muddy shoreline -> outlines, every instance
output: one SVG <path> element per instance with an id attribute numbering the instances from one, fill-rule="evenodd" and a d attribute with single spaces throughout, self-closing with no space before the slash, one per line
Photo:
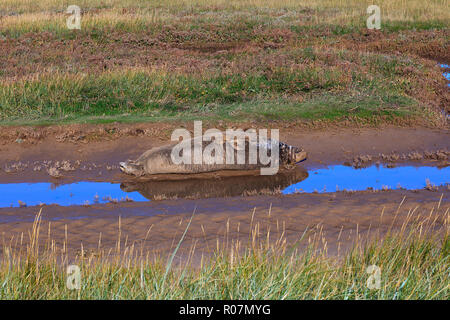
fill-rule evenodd
<path id="1" fill-rule="evenodd" d="M 442 187 L 437 191 L 418 190 L 414 191 L 396 190 L 377 192 L 342 192 L 323 194 L 299 194 L 284 196 L 269 196 L 218 198 L 191 200 L 182 199 L 145 202 L 106 204 L 66 207 L 55 205 L 39 207 L 15 208 L 0 208 L 0 232 L 4 242 L 14 247 L 18 246 L 18 241 L 22 242 L 22 246 L 28 243 L 28 232 L 32 227 L 35 216 L 42 208 L 41 237 L 42 245 L 49 241 L 48 235 L 60 248 L 65 244 L 72 256 L 79 254 L 81 245 L 86 252 L 94 252 L 100 247 L 105 250 L 116 248 L 118 239 L 121 239 L 123 248 L 133 245 L 157 256 L 165 256 L 173 250 L 187 226 L 189 219 L 194 216 L 179 253 L 179 258 L 195 247 L 197 254 L 211 254 L 219 245 L 238 240 L 246 243 L 253 229 L 258 226 L 257 236 L 263 240 L 269 230 L 274 240 L 283 235 L 290 244 L 297 242 L 305 231 L 321 237 L 330 255 L 337 255 L 344 250 L 349 249 L 356 239 L 363 239 L 375 234 L 383 235 L 389 230 L 399 230 L 406 221 L 425 219 L 432 213 L 439 228 L 444 228 L 444 221 L 448 215 L 450 207 L 450 190 Z"/>
<path id="2" fill-rule="evenodd" d="M 0 183 L 37 182 L 67 183 L 75 181 L 101 181 L 120 182 L 135 181 L 135 179 L 120 172 L 118 165 L 120 161 L 137 158 L 143 152 L 151 148 L 169 143 L 171 139 L 155 134 L 143 135 L 131 135 L 102 137 L 92 141 L 85 140 L 79 141 L 68 140 L 58 141 L 58 135 L 50 135 L 38 140 L 24 137 L 18 138 L 13 142 L 7 139 L 0 139 Z M 450 153 L 450 130 L 444 129 L 386 127 L 375 129 L 365 128 L 318 130 L 303 131 L 290 129 L 280 130 L 280 140 L 292 145 L 303 147 L 308 153 L 308 159 L 300 164 L 306 170 L 334 164 L 345 164 L 357 167 L 376 163 L 389 164 L 398 164 L 447 166 Z M 156 177 L 161 180 L 182 179 L 187 178 L 181 174 Z M 140 126 L 143 133 L 145 125 L 132 125 L 129 132 L 135 132 Z M 233 172 L 224 172 L 223 176 L 233 175 Z M 199 175 L 195 178 L 201 178 L 205 175 Z M 98 126 L 98 130 L 106 128 Z"/>
<path id="3" fill-rule="evenodd" d="M 246 240 L 255 223 L 260 223 L 261 230 L 272 230 L 274 239 L 283 233 L 289 243 L 294 243 L 307 230 L 320 231 L 329 253 L 335 255 L 352 246 L 356 233 L 362 237 L 374 232 L 384 234 L 391 228 L 399 228 L 410 217 L 425 217 L 433 210 L 439 222 L 448 215 L 450 195 L 449 187 L 441 187 L 437 191 L 421 190 L 401 190 L 327 193 L 318 194 L 269 195 L 231 197 L 189 200 L 185 199 L 138 202 L 125 202 L 79 206 L 67 206 L 49 205 L 18 208 L 0 208 L 0 232 L 4 243 L 17 248 L 19 239 L 24 246 L 36 214 L 42 209 L 42 242 L 47 241 L 47 228 L 57 246 L 66 241 L 73 255 L 79 252 L 81 243 L 85 250 L 96 250 L 101 242 L 102 248 L 114 248 L 117 244 L 118 234 L 127 245 L 135 244 L 157 255 L 164 255 L 173 250 L 194 211 L 194 218 L 180 253 L 180 257 L 194 246 L 199 254 L 211 252 L 217 247 L 217 243 L 234 239 Z M 33 182 L 49 182 L 61 184 L 77 181 L 99 181 L 122 182 L 130 181 L 130 177 L 121 173 L 116 165 L 121 161 L 134 158 L 149 148 L 165 144 L 168 140 L 158 136 L 142 134 L 103 138 L 92 141 L 59 141 L 54 134 L 34 141 L 22 136 L 19 141 L 0 140 L 0 183 Z M 440 166 L 447 166 L 450 147 L 450 130 L 441 129 L 388 127 L 375 129 L 364 128 L 319 130 L 304 131 L 292 129 L 280 130 L 281 140 L 290 144 L 303 147 L 310 157 L 300 165 L 307 170 L 335 164 L 346 164 L 357 167 L 379 162 L 393 166 L 401 164 Z M 68 170 L 59 169 L 61 177 L 56 178 L 49 175 L 48 169 L 57 163 L 61 166 L 67 166 Z M 5 166 L 16 170 L 5 172 Z M 41 166 L 41 170 L 34 170 L 36 166 Z M 121 225 L 120 232 L 118 227 L 119 217 Z M 140 125 L 131 125 L 133 130 Z"/>

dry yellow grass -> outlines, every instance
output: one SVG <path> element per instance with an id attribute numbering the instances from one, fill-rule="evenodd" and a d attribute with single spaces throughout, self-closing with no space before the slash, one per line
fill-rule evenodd
<path id="1" fill-rule="evenodd" d="M 74 4 L 85 10 L 96 9 L 106 9 L 105 14 L 110 15 L 112 11 L 119 13 L 117 17 L 122 15 L 122 8 L 133 8 L 134 12 L 141 14 L 147 14 L 156 8 L 162 11 L 169 10 L 173 13 L 182 12 L 187 8 L 193 10 L 228 10 L 237 11 L 255 8 L 278 10 L 299 10 L 307 8 L 319 11 L 326 10 L 331 14 L 326 18 L 328 22 L 347 20 L 353 17 L 366 16 L 366 10 L 369 5 L 373 4 L 373 0 L 286 0 L 282 1 L 274 0 L 173 0 L 169 1 L 161 0 L 148 1 L 140 0 L 105 0 L 100 2 L 92 0 L 63 1 L 55 0 L 3 0 L 0 6 L 0 12 L 25 14 L 34 13 L 40 13 L 35 18 L 40 19 L 43 14 L 49 16 L 53 13 L 63 14 L 68 6 Z M 441 0 L 426 1 L 418 0 L 404 0 L 398 1 L 380 0 L 375 3 L 381 8 L 383 20 L 398 20 L 407 21 L 437 19 L 442 20 L 450 19 L 449 0 Z M 3 18 L 7 20 L 11 19 L 15 21 L 18 16 Z M 26 19 L 32 18 L 22 16 Z"/>
<path id="2" fill-rule="evenodd" d="M 67 234 L 63 244 L 59 247 L 51 237 L 50 224 L 47 233 L 48 238 L 44 244 L 40 233 L 42 229 L 40 211 L 30 231 L 28 244 L 23 243 L 23 235 L 4 244 L 0 263 L 0 299 L 259 299 L 394 299 L 449 299 L 448 275 L 449 265 L 448 211 L 432 211 L 428 217 L 414 217 L 412 212 L 398 231 L 390 230 L 384 238 L 377 235 L 367 243 L 355 233 L 355 246 L 338 260 L 327 255 L 326 246 L 321 230 L 306 230 L 295 244 L 287 243 L 283 233 L 279 236 L 262 232 L 259 223 L 252 224 L 247 244 L 226 237 L 217 247 L 214 256 L 202 256 L 200 266 L 194 267 L 191 260 L 195 252 L 195 244 L 191 247 L 184 262 L 175 265 L 174 260 L 189 228 L 191 219 L 174 250 L 167 259 L 154 258 L 134 244 L 128 245 L 121 240 L 121 222 L 120 218 L 117 244 L 112 248 L 106 250 L 99 245 L 98 250 L 86 250 L 82 245 L 75 259 L 68 257 Z M 78 290 L 72 290 L 68 286 L 68 265 L 75 265 L 79 267 L 80 274 Z M 374 267 L 379 270 L 378 284 L 370 279 Z M 19 248 L 12 248 L 13 243 L 20 244 Z M 300 251 L 299 244 L 305 244 L 305 248 Z"/>

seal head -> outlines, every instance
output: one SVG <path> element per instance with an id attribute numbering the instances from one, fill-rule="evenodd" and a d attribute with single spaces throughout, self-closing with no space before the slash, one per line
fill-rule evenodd
<path id="1" fill-rule="evenodd" d="M 120 170 L 125 173 L 137 176 L 141 176 L 145 174 L 144 166 L 138 162 L 136 161 L 129 160 L 125 162 L 120 162 Z"/>
<path id="2" fill-rule="evenodd" d="M 280 158 L 280 162 L 286 164 L 293 164 L 298 163 L 307 159 L 307 152 L 302 148 L 296 147 L 286 144 L 282 142 L 279 142 Z"/>

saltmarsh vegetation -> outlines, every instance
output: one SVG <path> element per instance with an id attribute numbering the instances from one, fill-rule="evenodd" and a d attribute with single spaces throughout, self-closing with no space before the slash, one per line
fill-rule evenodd
<path id="1" fill-rule="evenodd" d="M 400 229 L 390 229 L 382 238 L 378 233 L 367 243 L 356 233 L 354 248 L 336 257 L 327 255 L 321 234 L 305 232 L 296 244 L 307 243 L 301 249 L 286 242 L 282 234 L 272 242 L 270 232 L 260 237 L 258 223 L 252 227 L 246 244 L 236 241 L 227 242 L 227 246 L 218 244 L 216 252 L 193 266 L 191 258 L 194 253 L 194 249 L 185 255 L 185 261 L 176 265 L 172 261 L 185 235 L 168 259 L 149 259 L 145 252 L 133 246 L 125 248 L 118 243 L 114 252 L 100 249 L 89 254 L 83 254 L 83 249 L 76 260 L 68 258 L 66 246 L 57 247 L 52 240 L 40 245 L 40 214 L 36 219 L 29 236 L 29 242 L 14 249 L 12 245 L 23 241 L 23 236 L 4 245 L 0 269 L 0 299 L 7 299 L 449 299 L 449 257 L 450 243 L 448 235 L 449 209 L 443 213 L 432 210 L 428 216 L 413 220 L 411 213 Z M 80 290 L 70 290 L 67 286 L 67 266 L 76 264 L 81 270 Z M 380 278 L 370 278 L 377 267 Z"/>
<path id="2" fill-rule="evenodd" d="M 315 0 L 311 1 L 289 0 L 285 1 L 265 0 L 242 1 L 202 0 L 147 1 L 117 0 L 96 1 L 81 0 L 76 3 L 83 10 L 81 30 L 69 30 L 66 25 L 68 3 L 52 0 L 4 0 L 0 5 L 0 118 L 3 123 L 43 121 L 91 121 L 135 119 L 152 121 L 194 118 L 244 120 L 330 120 L 355 119 L 361 122 L 392 121 L 396 119 L 420 119 L 429 123 L 439 122 L 440 108 L 448 107 L 448 90 L 436 64 L 436 60 L 448 60 L 448 24 L 450 16 L 447 0 L 421 1 L 379 1 L 382 18 L 382 30 L 368 32 L 366 25 L 368 1 Z"/>

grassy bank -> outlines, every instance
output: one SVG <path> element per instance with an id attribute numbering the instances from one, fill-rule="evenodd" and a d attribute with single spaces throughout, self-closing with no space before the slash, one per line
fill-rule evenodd
<path id="1" fill-rule="evenodd" d="M 435 95 L 435 88 L 426 86 L 426 78 L 441 77 L 434 65 L 416 64 L 402 58 L 393 56 L 378 56 L 370 54 L 356 54 L 346 50 L 332 50 L 320 51 L 310 48 L 294 49 L 235 57 L 225 65 L 215 66 L 193 73 L 188 70 L 178 70 L 171 72 L 167 69 L 123 68 L 96 74 L 57 72 L 51 74 L 47 72 L 28 78 L 0 83 L 0 118 L 5 122 L 43 120 L 66 121 L 83 117 L 111 117 L 142 116 L 155 120 L 185 119 L 274 120 L 319 119 L 331 121 L 353 117 L 365 122 L 402 117 L 432 119 L 437 117 L 438 111 L 426 101 Z M 280 63 L 277 58 L 282 57 L 284 61 Z"/>
<path id="2" fill-rule="evenodd" d="M 84 0 L 76 4 L 83 10 L 81 30 L 69 30 L 66 25 L 66 3 L 51 0 L 21 1 L 4 0 L 0 6 L 0 124 L 74 122 L 115 120 L 124 121 L 169 121 L 173 119 L 290 120 L 322 120 L 337 121 L 353 118 L 363 123 L 416 118 L 432 124 L 439 120 L 439 110 L 448 107 L 448 91 L 436 63 L 450 61 L 448 46 L 448 1 L 413 1 L 403 2 L 381 1 L 382 30 L 368 32 L 366 25 L 368 2 L 327 0 L 307 1 L 276 1 L 268 0 L 246 1 L 142 1 L 112 0 L 99 2 Z"/>
<path id="3" fill-rule="evenodd" d="M 209 258 L 203 258 L 198 267 L 191 267 L 191 260 L 176 266 L 172 264 L 176 249 L 167 261 L 150 259 L 136 247 L 128 247 L 121 251 L 119 241 L 115 251 L 106 253 L 100 250 L 94 254 L 86 254 L 68 263 L 67 252 L 64 247 L 58 249 L 52 240 L 47 243 L 44 250 L 39 250 L 39 218 L 35 222 L 28 245 L 15 250 L 5 245 L 0 270 L 0 299 L 7 299 L 449 299 L 449 255 L 450 243 L 448 235 L 448 209 L 444 216 L 438 216 L 432 212 L 426 220 L 405 223 L 400 230 L 392 231 L 382 237 L 376 236 L 367 244 L 355 234 L 355 247 L 338 258 L 329 257 L 323 248 L 322 237 L 305 232 L 298 242 L 308 244 L 301 251 L 281 237 L 269 242 L 270 232 L 258 239 L 258 225 L 253 228 L 246 246 L 236 241 L 227 247 L 221 247 Z M 66 269 L 68 264 L 77 264 L 81 271 L 81 290 L 69 290 L 66 285 L 67 278 Z M 378 284 L 369 279 L 372 274 L 367 269 L 371 264 L 380 268 L 380 280 Z"/>

